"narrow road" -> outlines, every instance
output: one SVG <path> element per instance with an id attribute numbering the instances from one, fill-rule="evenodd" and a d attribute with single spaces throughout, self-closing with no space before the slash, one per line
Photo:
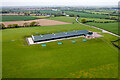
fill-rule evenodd
<path id="1" fill-rule="evenodd" d="M 102 31 L 110 34 L 115 36 L 120 37 L 119 35 L 113 33 L 100 28 L 93 26 L 85 24 L 79 22 L 78 19 L 80 17 L 77 17 L 76 20 L 78 23 L 83 25 L 91 27 L 97 29 L 102 30 Z"/>

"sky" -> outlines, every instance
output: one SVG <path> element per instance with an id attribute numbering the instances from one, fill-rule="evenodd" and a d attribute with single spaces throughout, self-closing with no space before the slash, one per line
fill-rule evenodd
<path id="1" fill-rule="evenodd" d="M 0 4 L 2 4 L 2 6 L 117 6 L 119 1 L 120 1 L 120 0 L 0 0 Z"/>

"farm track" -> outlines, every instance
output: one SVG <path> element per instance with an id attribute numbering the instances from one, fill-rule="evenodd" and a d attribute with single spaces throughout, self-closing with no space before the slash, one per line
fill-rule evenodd
<path id="1" fill-rule="evenodd" d="M 78 20 L 79 16 L 78 18 L 77 16 L 76 21 L 77 22 L 80 24 L 91 27 L 97 29 L 102 30 L 102 31 L 110 34 L 115 36 L 120 37 L 119 35 L 113 33 L 103 29 L 93 26 L 85 24 L 79 22 Z"/>

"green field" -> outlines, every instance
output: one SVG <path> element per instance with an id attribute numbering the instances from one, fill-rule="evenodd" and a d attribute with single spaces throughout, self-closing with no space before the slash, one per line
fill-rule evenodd
<path id="1" fill-rule="evenodd" d="M 109 31 L 113 33 L 118 34 L 118 23 L 117 22 L 115 23 L 100 23 L 88 22 L 90 23 L 86 23 L 86 24 L 95 26 Z"/>
<path id="2" fill-rule="evenodd" d="M 106 14 L 107 15 L 111 13 L 116 12 L 116 10 L 85 10 L 85 12 L 97 14 Z"/>
<path id="3" fill-rule="evenodd" d="M 2 48 L 3 52 L 2 56 L 3 66 L 2 64 L 3 70 L 2 68 L 3 72 L 2 74 L 3 78 L 113 78 L 118 77 L 118 53 L 117 48 L 112 45 L 111 41 L 113 41 L 117 39 L 118 38 L 109 34 L 101 33 L 100 34 L 105 36 L 101 38 L 92 39 L 89 39 L 85 42 L 82 41 L 83 37 L 79 38 L 66 40 L 46 43 L 47 47 L 41 47 L 41 44 L 35 45 L 28 45 L 26 39 L 26 38 L 31 36 L 32 35 L 39 35 L 35 33 L 37 32 L 40 34 L 56 33 L 61 32 L 67 31 L 82 30 L 87 30 L 97 32 L 101 32 L 101 31 L 90 27 L 79 24 L 75 22 L 75 18 L 73 17 L 52 17 L 48 18 L 48 17 L 44 19 L 48 19 L 60 21 L 73 23 L 74 22 L 75 24 L 58 25 L 50 26 L 27 27 L 23 28 L 6 29 L 2 30 Z M 63 44 L 61 45 L 57 45 L 58 42 L 62 42 Z M 72 41 L 76 41 L 75 45 L 74 43 L 73 45 Z"/>
<path id="4" fill-rule="evenodd" d="M 2 30 L 2 38 L 3 42 L 2 48 L 3 52 L 2 57 L 3 63 L 2 68 L 3 66 L 3 78 L 80 78 L 113 78 L 117 77 L 118 71 L 117 67 L 119 66 L 117 65 L 118 59 L 118 54 L 117 48 L 116 48 L 112 45 L 110 41 L 116 40 L 118 38 L 109 34 L 101 33 L 101 34 L 105 36 L 102 38 L 90 39 L 85 42 L 82 41 L 83 38 L 81 38 L 66 40 L 48 43 L 46 43 L 47 47 L 41 47 L 41 44 L 35 45 L 30 45 L 32 46 L 27 45 L 26 37 L 30 37 L 33 33 L 35 36 L 35 32 L 39 32 L 39 34 L 47 34 L 47 32 L 52 32 L 50 33 L 61 31 L 59 32 L 78 30 L 87 30 L 91 31 L 100 32 L 100 30 L 97 30 L 93 28 L 79 24 L 74 24 L 60 25 L 48 26 L 28 27 L 24 28 L 20 28 L 8 29 Z M 64 44 L 62 45 L 57 45 L 57 42 L 61 42 Z M 72 43 L 73 40 L 77 42 L 74 44 Z M 70 23 L 71 22 L 73 21 L 68 19 Z"/>
<path id="5" fill-rule="evenodd" d="M 100 21 L 110 21 L 115 23 L 100 23 L 90 22 L 86 23 L 86 24 L 95 26 L 103 29 L 107 30 L 116 34 L 118 34 L 118 23 L 114 20 L 103 19 L 91 18 L 79 18 L 79 21 L 81 21 L 81 19 L 92 20 L 100 22 L 98 21 L 102 22 Z M 77 22 L 75 21 L 75 17 L 49 17 L 45 19 L 48 19 L 60 21 L 73 23 L 73 21 L 76 25 Z"/>
<path id="6" fill-rule="evenodd" d="M 36 16 L 32 15 L 32 17 L 43 18 L 48 18 L 48 16 Z"/>
<path id="7" fill-rule="evenodd" d="M 94 10 L 85 10 L 85 12 L 96 14 L 104 14 L 109 15 L 109 13 L 104 10 L 105 11 L 100 11 L 99 9 L 99 12 L 98 12 Z M 112 12 L 111 11 L 111 13 L 112 13 Z"/>
<path id="8" fill-rule="evenodd" d="M 37 11 L 37 12 L 44 13 L 60 13 L 62 11 L 58 11 L 48 10 L 11 10 L 14 12 L 29 12 L 27 11 L 33 12 L 33 13 Z"/>
<path id="9" fill-rule="evenodd" d="M 118 47 L 119 45 L 120 46 L 119 44 L 120 42 L 120 40 L 119 40 L 113 43 L 115 43 Z"/>
<path id="10" fill-rule="evenodd" d="M 2 21 L 25 21 L 30 20 L 39 19 L 41 18 L 29 16 L 16 15 L 2 15 Z"/>
<path id="11" fill-rule="evenodd" d="M 67 22 L 71 23 L 75 22 L 73 23 L 78 23 L 75 21 L 75 17 L 67 17 L 64 16 L 60 17 L 49 17 L 44 19 L 47 19 L 59 21 Z"/>
<path id="12" fill-rule="evenodd" d="M 40 10 L 40 13 L 60 13 L 62 11 L 58 11 L 46 10 Z"/>
<path id="13" fill-rule="evenodd" d="M 92 14 L 80 12 L 68 11 L 64 11 L 68 14 L 80 15 L 78 16 L 82 17 L 93 18 L 104 18 L 102 19 L 109 17 L 108 15 L 95 14 Z"/>

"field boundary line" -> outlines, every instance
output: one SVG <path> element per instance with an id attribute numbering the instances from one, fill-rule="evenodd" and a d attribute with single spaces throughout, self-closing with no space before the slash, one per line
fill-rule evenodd
<path id="1" fill-rule="evenodd" d="M 118 49 L 109 43 L 105 41 L 105 40 L 101 38 L 101 40 L 108 44 L 111 48 L 113 48 L 118 51 Z"/>

